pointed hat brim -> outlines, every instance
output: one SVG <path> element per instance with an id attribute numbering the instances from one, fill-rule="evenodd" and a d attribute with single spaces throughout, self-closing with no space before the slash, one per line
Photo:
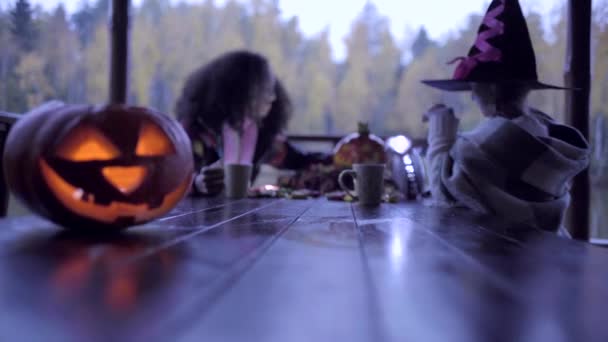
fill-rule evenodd
<path id="1" fill-rule="evenodd" d="M 471 86 L 473 82 L 461 80 L 446 79 L 444 80 L 422 80 L 421 82 L 427 85 L 441 90 L 448 91 L 470 91 L 472 90 Z M 528 87 L 532 90 L 541 90 L 545 89 L 562 90 L 576 90 L 575 88 L 561 87 L 547 84 L 537 81 L 533 80 L 529 81 L 524 81 L 518 80 L 516 81 L 503 81 L 481 82 L 475 82 L 478 83 L 488 83 L 503 84 L 524 85 Z"/>

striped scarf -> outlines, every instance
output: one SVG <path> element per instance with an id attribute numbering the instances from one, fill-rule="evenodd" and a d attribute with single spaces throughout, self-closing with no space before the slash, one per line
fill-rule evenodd
<path id="1" fill-rule="evenodd" d="M 512 221 L 524 223 L 549 231 L 557 231 L 562 223 L 564 215 L 570 201 L 569 191 L 572 178 L 587 167 L 589 162 L 589 147 L 583 136 L 574 128 L 558 124 L 545 114 L 531 109 L 532 122 L 537 124 L 536 130 L 547 132 L 546 136 L 533 134 L 535 127 L 528 128 L 511 120 L 500 117 L 486 119 L 470 132 L 460 134 L 449 152 L 438 157 L 443 159 L 440 174 L 441 188 L 447 192 L 446 196 L 456 202 L 479 212 L 503 217 Z"/>

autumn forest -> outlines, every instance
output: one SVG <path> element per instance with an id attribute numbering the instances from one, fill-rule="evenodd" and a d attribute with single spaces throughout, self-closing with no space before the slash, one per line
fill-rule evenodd
<path id="1" fill-rule="evenodd" d="M 401 132 L 423 137 L 425 130 L 420 118 L 425 109 L 439 101 L 447 102 L 463 115 L 464 127 L 469 126 L 480 118 L 466 94 L 447 94 L 422 86 L 420 79 L 449 77 L 454 67 L 445 62 L 467 53 L 483 12 L 471 14 L 465 29 L 453 31 L 449 38 L 441 42 L 431 40 L 422 26 L 402 41 L 397 41 L 391 33 L 387 20 L 371 2 L 364 7 L 345 38 L 347 50 L 344 61 L 334 62 L 327 32 L 304 37 L 296 17 L 286 19 L 281 16 L 278 3 L 274 0 L 228 1 L 220 5 L 211 0 L 198 4 L 176 4 L 167 0 L 146 0 L 132 10 L 129 102 L 153 107 L 168 113 L 173 113 L 173 104 L 189 72 L 222 52 L 237 48 L 246 48 L 258 51 L 268 56 L 277 74 L 285 83 L 294 101 L 296 112 L 289 126 L 292 133 L 338 134 L 354 130 L 358 120 L 368 121 L 373 131 L 385 134 Z M 20 113 L 49 99 L 59 99 L 70 102 L 102 103 L 107 99 L 109 54 L 108 19 L 108 0 L 83 1 L 75 13 L 70 14 L 61 6 L 49 12 L 34 6 L 26 0 L 18 0 L 0 9 L 0 25 L 0 109 Z M 526 13 L 537 55 L 539 75 L 546 82 L 562 85 L 566 29 L 565 8 L 557 3 L 552 15 L 551 26 L 544 25 L 540 13 Z M 608 115 L 608 38 L 606 0 L 595 3 L 592 116 Z M 563 93 L 556 91 L 535 92 L 531 101 L 534 105 L 558 118 L 563 118 Z"/>

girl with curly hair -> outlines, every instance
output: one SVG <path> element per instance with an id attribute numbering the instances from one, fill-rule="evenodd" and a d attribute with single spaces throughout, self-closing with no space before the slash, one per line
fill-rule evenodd
<path id="1" fill-rule="evenodd" d="M 295 169 L 305 168 L 310 164 L 328 161 L 328 156 L 317 153 L 304 153 L 289 143 L 282 134 L 286 127 L 292 112 L 292 106 L 288 95 L 281 83 L 274 75 L 266 58 L 259 54 L 247 51 L 232 51 L 218 57 L 196 70 L 188 77 L 176 105 L 176 115 L 190 136 L 195 164 L 195 174 L 192 192 L 196 194 L 213 195 L 220 193 L 223 188 L 223 174 L 222 164 L 233 163 L 250 163 L 254 165 L 254 178 L 261 163 L 268 163 L 278 168 Z"/>

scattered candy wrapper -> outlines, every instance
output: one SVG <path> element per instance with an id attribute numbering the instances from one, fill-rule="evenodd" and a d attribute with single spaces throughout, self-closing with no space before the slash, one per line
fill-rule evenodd
<path id="1" fill-rule="evenodd" d="M 384 202 L 391 203 L 396 203 L 402 200 L 404 196 L 401 193 L 397 192 L 391 192 L 393 193 L 389 193 L 385 194 L 383 198 Z"/>
<path id="2" fill-rule="evenodd" d="M 295 190 L 291 192 L 288 198 L 295 199 L 301 199 L 316 198 L 320 196 L 320 192 L 318 191 L 305 189 L 301 189 L 299 190 Z"/>
<path id="3" fill-rule="evenodd" d="M 248 197 L 253 198 L 271 198 L 282 197 L 280 193 L 286 191 L 278 186 L 274 185 L 263 185 L 258 187 L 252 188 L 249 190 Z"/>
<path id="4" fill-rule="evenodd" d="M 281 187 L 274 185 L 264 185 L 257 187 L 249 189 L 248 197 L 253 198 L 276 198 L 301 199 L 315 198 L 320 196 L 321 194 L 319 191 L 306 189 L 293 190 L 288 188 Z"/>
<path id="5" fill-rule="evenodd" d="M 334 191 L 332 192 L 326 193 L 325 195 L 328 200 L 337 201 L 345 201 L 348 196 L 352 201 L 352 197 L 345 192 L 343 191 Z"/>
<path id="6" fill-rule="evenodd" d="M 343 191 L 336 191 L 325 194 L 325 195 L 328 200 L 334 201 L 338 201 L 353 202 L 357 200 L 357 198 L 350 195 Z M 402 200 L 404 196 L 400 193 L 395 191 L 387 191 L 383 196 L 383 202 L 390 203 L 396 203 Z"/>
<path id="7" fill-rule="evenodd" d="M 249 190 L 249 198 L 284 198 L 298 200 L 314 198 L 319 198 L 322 194 L 318 190 L 302 189 L 295 190 L 274 185 L 263 185 Z M 350 195 L 343 191 L 333 191 L 324 194 L 327 199 L 331 201 L 337 201 L 354 202 L 358 199 Z M 403 199 L 403 195 L 398 191 L 388 187 L 383 197 L 383 202 L 390 203 L 395 203 L 400 201 Z"/>

